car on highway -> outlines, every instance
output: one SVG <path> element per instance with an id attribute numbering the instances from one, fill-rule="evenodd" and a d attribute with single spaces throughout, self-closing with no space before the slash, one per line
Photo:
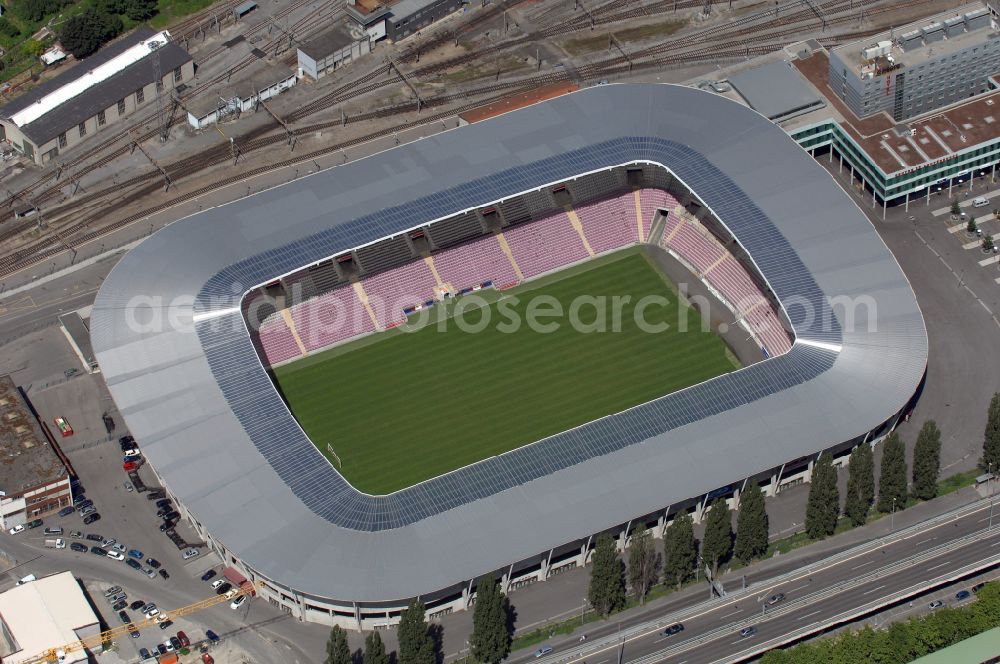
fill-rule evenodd
<path id="1" fill-rule="evenodd" d="M 184 631 L 180 631 L 177 633 L 177 637 L 183 647 L 187 647 L 191 645 L 190 639 L 189 639 Z"/>
<path id="2" fill-rule="evenodd" d="M 159 569 L 161 567 L 161 563 L 154 558 L 150 557 L 145 560 L 146 564 L 155 569 Z"/>
<path id="3" fill-rule="evenodd" d="M 84 525 L 89 525 L 101 519 L 101 515 L 96 512 L 87 516 L 83 520 Z"/>
<path id="4" fill-rule="evenodd" d="M 217 643 L 221 640 L 219 636 L 211 629 L 206 629 L 206 637 L 209 641 L 213 643 Z"/>
<path id="5" fill-rule="evenodd" d="M 230 609 L 236 610 L 240 608 L 247 600 L 247 595 L 240 595 L 233 600 L 230 605 Z"/>
<path id="6" fill-rule="evenodd" d="M 757 632 L 757 628 L 754 626 L 750 626 L 743 628 L 740 632 L 740 638 L 748 638 L 754 636 Z"/>
<path id="7" fill-rule="evenodd" d="M 128 566 L 138 571 L 141 570 L 141 566 L 136 560 L 132 559 L 126 559 L 125 561 Z"/>
<path id="8" fill-rule="evenodd" d="M 200 555 L 200 550 L 193 548 L 189 548 L 184 551 L 182 556 L 184 560 L 190 559 Z"/>
<path id="9" fill-rule="evenodd" d="M 127 555 L 132 558 L 139 560 L 142 560 L 144 556 L 141 550 L 136 549 L 132 549 L 127 551 Z"/>
<path id="10" fill-rule="evenodd" d="M 13 527 L 8 530 L 10 535 L 14 535 L 18 534 L 22 532 L 27 528 L 22 524 Z"/>
<path id="11" fill-rule="evenodd" d="M 933 609 L 937 609 L 943 606 L 943 601 L 941 600 L 934 600 L 929 604 L 929 608 L 933 610 Z"/>
<path id="12" fill-rule="evenodd" d="M 683 631 L 684 627 L 682 623 L 676 623 L 664 629 L 663 636 L 669 637 L 673 636 Z"/>
<path id="13" fill-rule="evenodd" d="M 211 569 L 204 573 L 201 577 L 201 581 L 208 581 L 216 576 L 216 571 Z"/>
<path id="14" fill-rule="evenodd" d="M 158 570 L 158 574 L 165 580 L 169 579 L 171 577 L 170 576 L 166 569 L 160 569 Z"/>
<path id="15" fill-rule="evenodd" d="M 118 615 L 122 623 L 125 624 L 131 623 L 131 617 L 123 610 L 119 610 Z"/>
<path id="16" fill-rule="evenodd" d="M 120 552 L 114 551 L 110 551 L 107 553 L 107 557 L 115 560 L 120 561 L 124 560 L 126 558 Z"/>
<path id="17" fill-rule="evenodd" d="M 77 552 L 87 552 L 88 548 L 87 546 L 81 543 L 77 542 L 73 542 L 69 545 L 71 550 Z"/>
<path id="18" fill-rule="evenodd" d="M 767 603 L 768 605 L 772 606 L 779 603 L 785 599 L 785 594 L 780 592 L 772 595 L 768 598 Z"/>
<path id="19" fill-rule="evenodd" d="M 58 512 L 59 517 L 64 517 L 68 516 L 74 512 L 75 508 L 72 506 L 66 506 Z"/>
<path id="20" fill-rule="evenodd" d="M 955 599 L 961 601 L 968 599 L 971 595 L 970 591 L 966 590 L 961 590 L 956 594 Z"/>
<path id="21" fill-rule="evenodd" d="M 553 648 L 548 645 L 544 645 L 537 649 L 534 654 L 534 658 L 540 658 L 552 652 Z"/>
<path id="22" fill-rule="evenodd" d="M 96 546 L 90 546 L 90 552 L 95 555 L 107 556 L 108 551 L 100 547 Z"/>

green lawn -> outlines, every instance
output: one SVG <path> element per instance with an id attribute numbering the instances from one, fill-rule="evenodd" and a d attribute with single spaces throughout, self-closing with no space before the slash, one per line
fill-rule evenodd
<path id="1" fill-rule="evenodd" d="M 678 305 L 676 291 L 638 250 L 624 250 L 507 292 L 499 300 L 464 312 L 461 320 L 472 326 L 488 313 L 492 322 L 477 334 L 460 328 L 454 318 L 426 326 L 412 333 L 390 330 L 275 369 L 277 383 L 305 431 L 325 455 L 329 443 L 342 461 L 341 473 L 359 490 L 373 494 L 389 493 L 733 370 L 736 363 L 719 337 L 703 331 L 696 310 Z M 575 330 L 564 316 L 555 332 L 543 333 L 522 325 L 513 333 L 500 326 L 514 313 L 524 322 L 530 301 L 540 295 L 552 296 L 566 311 L 577 296 L 607 296 L 606 331 L 585 333 Z M 649 294 L 668 298 L 669 306 L 648 306 L 644 320 L 671 326 L 663 333 L 641 331 L 634 315 L 636 301 Z M 612 296 L 631 296 L 621 309 L 619 332 L 614 332 Z M 578 321 L 594 324 L 598 317 L 593 306 L 581 307 Z M 678 331 L 680 320 L 686 319 L 687 332 Z"/>

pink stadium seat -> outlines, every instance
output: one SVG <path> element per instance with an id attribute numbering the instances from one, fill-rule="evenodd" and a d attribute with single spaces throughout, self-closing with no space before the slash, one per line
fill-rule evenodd
<path id="1" fill-rule="evenodd" d="M 579 236 L 564 212 L 559 212 L 534 222 L 527 223 L 505 230 L 504 234 L 524 277 L 529 278 L 587 258 L 588 255 Z"/>
<path id="2" fill-rule="evenodd" d="M 300 351 L 289 329 L 280 314 L 274 313 L 262 322 L 259 331 L 259 338 L 268 364 L 273 365 L 290 359 L 300 355 Z"/>
<path id="3" fill-rule="evenodd" d="M 648 241 L 654 216 L 657 209 L 664 209 L 668 211 L 668 220 L 672 218 L 676 224 L 676 216 L 672 213 L 677 203 L 676 199 L 671 195 L 663 190 L 655 189 L 644 189 L 640 191 L 640 208 L 642 212 L 643 235 Z"/>
<path id="4" fill-rule="evenodd" d="M 633 196 L 630 192 L 621 196 L 582 205 L 574 209 L 584 230 L 585 235 L 594 252 L 599 254 L 638 242 L 638 234 Z"/>
<path id="5" fill-rule="evenodd" d="M 292 307 L 291 312 L 294 325 L 307 351 L 312 351 L 338 343 L 361 334 L 375 331 L 375 325 L 350 286 L 345 286 Z"/>
<path id="6" fill-rule="evenodd" d="M 517 279 L 510 261 L 501 249 L 498 239 L 494 236 L 490 235 L 456 247 L 450 248 L 434 254 L 435 265 L 442 280 L 457 290 L 468 288 L 489 280 L 497 287 L 505 287 L 515 283 Z"/>
<path id="7" fill-rule="evenodd" d="M 383 327 L 387 327 L 405 322 L 404 308 L 415 305 L 434 298 L 435 278 L 428 266 L 423 260 L 418 258 L 411 262 L 389 270 L 365 278 L 363 282 L 370 304 Z"/>

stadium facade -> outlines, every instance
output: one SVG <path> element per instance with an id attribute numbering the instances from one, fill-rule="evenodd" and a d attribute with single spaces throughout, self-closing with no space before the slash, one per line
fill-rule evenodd
<path id="1" fill-rule="evenodd" d="M 895 260 L 858 207 L 786 133 L 753 111 L 713 94 L 677 85 L 600 85 L 384 152 L 179 221 L 132 249 L 109 275 L 98 295 L 91 318 L 92 340 L 111 393 L 156 474 L 209 546 L 261 586 L 260 595 L 303 620 L 366 630 L 392 624 L 411 598 L 420 596 L 433 616 L 469 607 L 478 576 L 495 571 L 507 590 L 585 563 L 596 534 L 612 533 L 623 547 L 632 528 L 644 522 L 659 536 L 675 514 L 688 510 L 698 519 L 709 501 L 722 495 L 735 501 L 747 481 L 759 481 L 769 493 L 808 479 L 817 455 L 828 450 L 841 462 L 854 446 L 879 440 L 911 409 L 922 385 L 928 353 L 925 326 L 911 287 Z M 749 269 L 780 315 L 792 341 L 789 351 L 700 384 L 386 496 L 368 496 L 353 489 L 304 435 L 273 386 L 244 319 L 247 299 L 309 266 L 330 281 L 311 284 L 320 292 L 350 278 L 338 265 L 348 257 L 362 275 L 415 259 L 412 246 L 398 241 L 424 229 L 434 250 L 446 227 L 482 236 L 513 223 L 505 210 L 552 209 L 567 194 L 576 203 L 627 187 L 666 189 Z"/>

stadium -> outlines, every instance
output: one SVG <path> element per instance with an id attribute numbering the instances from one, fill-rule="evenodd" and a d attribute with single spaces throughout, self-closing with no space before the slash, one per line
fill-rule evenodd
<path id="1" fill-rule="evenodd" d="M 928 346 L 923 319 L 907 279 L 864 215 L 827 174 L 780 129 L 752 110 L 707 92 L 673 85 L 601 85 L 398 147 L 178 221 L 131 249 L 102 284 L 91 317 L 92 342 L 110 391 L 150 465 L 196 530 L 222 558 L 261 585 L 260 595 L 302 620 L 363 630 L 390 626 L 413 597 L 421 597 L 432 617 L 471 606 L 477 577 L 494 571 L 507 591 L 586 563 L 596 535 L 610 532 L 623 547 L 633 527 L 644 522 L 659 537 L 675 515 L 687 510 L 699 521 L 709 501 L 722 496 L 735 503 L 747 481 L 759 482 L 768 494 L 809 479 L 814 460 L 826 450 L 841 464 L 856 445 L 878 442 L 913 407 L 924 379 Z M 589 297 L 576 323 L 593 326 L 603 319 L 594 299 L 628 295 L 615 332 L 462 330 L 446 322 L 476 322 L 503 311 L 523 317 L 540 297 L 569 309 Z M 637 329 L 641 312 L 660 325 L 658 334 Z M 661 304 L 638 311 L 647 297 Z"/>

